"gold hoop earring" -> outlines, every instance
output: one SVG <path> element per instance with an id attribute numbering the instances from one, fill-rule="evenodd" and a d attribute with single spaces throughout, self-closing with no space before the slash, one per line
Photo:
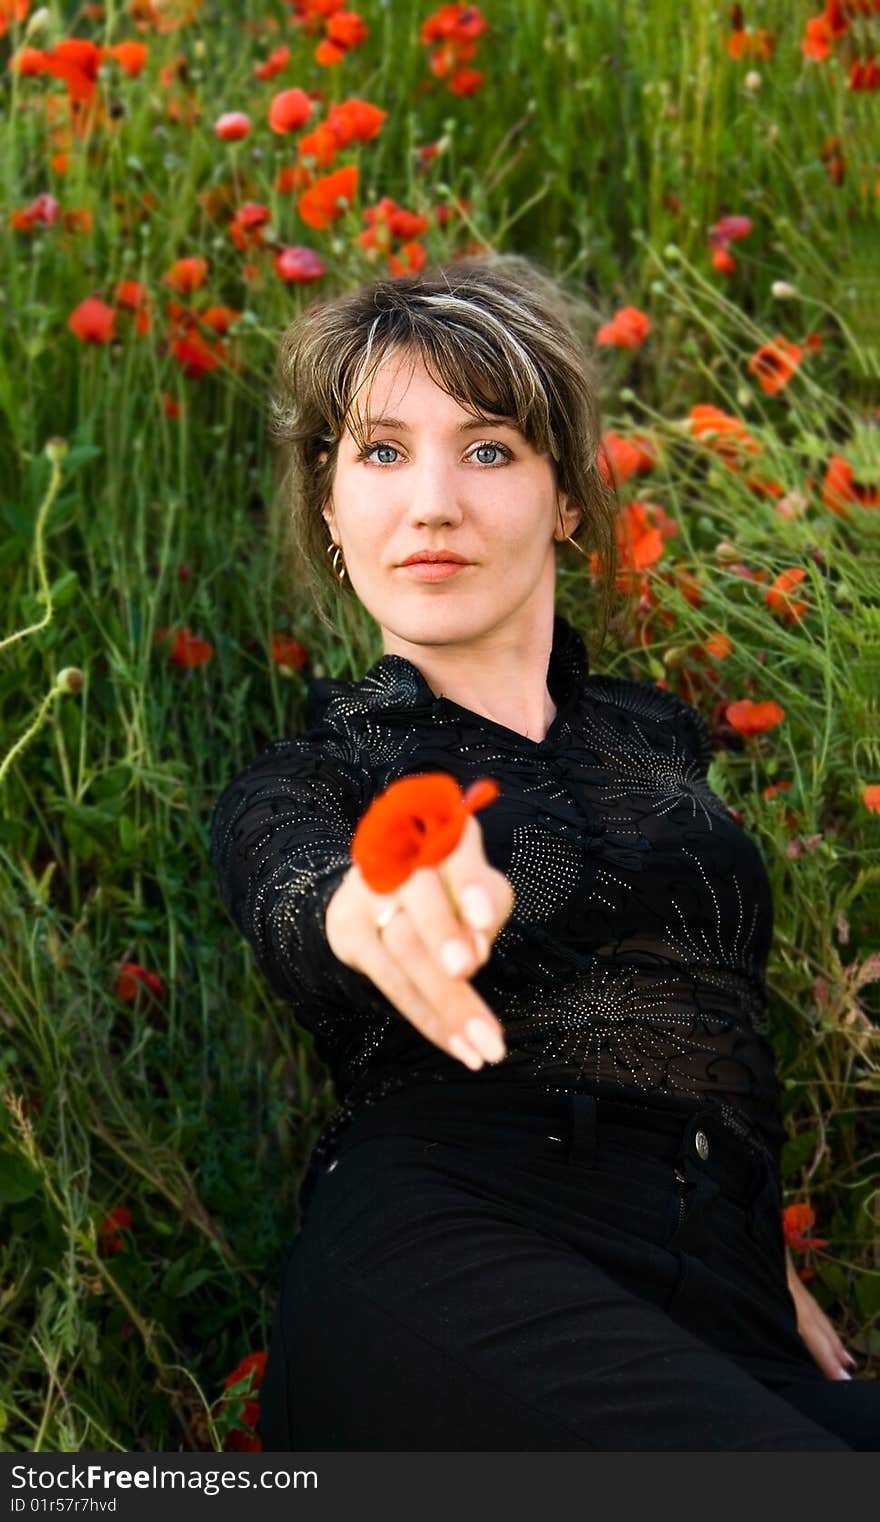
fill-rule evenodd
<path id="1" fill-rule="evenodd" d="M 563 541 L 564 542 L 572 543 L 577 550 L 583 555 L 586 556 L 586 552 L 571 536 L 567 536 Z"/>
<path id="2" fill-rule="evenodd" d="M 346 570 L 342 553 L 340 546 L 331 541 L 327 548 L 327 553 L 331 555 L 333 568 L 337 575 L 338 580 L 342 583 L 346 574 Z M 340 558 L 342 562 L 342 568 L 341 573 L 338 568 Z"/>

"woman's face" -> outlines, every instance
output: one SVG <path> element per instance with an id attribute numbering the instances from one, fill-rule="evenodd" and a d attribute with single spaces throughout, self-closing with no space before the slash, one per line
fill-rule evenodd
<path id="1" fill-rule="evenodd" d="M 334 540 L 341 546 L 353 590 L 389 640 L 428 645 L 466 643 L 509 623 L 512 631 L 528 629 L 534 616 L 553 603 L 555 587 L 555 542 L 572 532 L 580 515 L 555 488 L 550 455 L 538 455 L 512 423 L 479 423 L 431 379 L 419 358 L 397 356 L 386 361 L 374 374 L 368 410 L 368 451 L 363 459 L 348 429 L 340 441 L 331 496 L 322 511 Z M 414 553 L 438 548 L 462 554 L 468 564 L 440 580 L 425 580 L 401 563 Z"/>

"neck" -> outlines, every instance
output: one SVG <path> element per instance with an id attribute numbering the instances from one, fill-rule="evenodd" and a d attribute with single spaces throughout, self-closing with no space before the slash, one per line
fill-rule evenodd
<path id="1" fill-rule="evenodd" d="M 553 608 L 551 604 L 512 630 L 509 624 L 464 643 L 415 643 L 387 633 L 384 653 L 401 655 L 416 665 L 436 697 L 443 698 L 535 741 L 544 739 L 557 711 L 546 681 L 553 640 Z"/>

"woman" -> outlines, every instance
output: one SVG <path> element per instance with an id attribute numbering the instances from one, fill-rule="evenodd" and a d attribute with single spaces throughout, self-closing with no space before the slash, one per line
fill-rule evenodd
<path id="1" fill-rule="evenodd" d="M 773 926 L 769 884 L 759 851 L 708 786 L 709 732 L 696 708 L 651 683 L 591 674 L 582 637 L 554 610 L 557 546 L 589 542 L 604 572 L 603 637 L 614 583 L 614 499 L 597 466 L 600 426 L 596 386 L 565 295 L 535 263 L 507 255 L 384 281 L 309 308 L 281 342 L 276 422 L 285 450 L 291 562 L 321 611 L 328 572 L 341 604 L 354 597 L 380 626 L 385 652 L 360 681 L 313 681 L 307 733 L 271 744 L 219 797 L 212 825 L 212 859 L 226 905 L 275 993 L 289 1000 L 331 1071 L 340 1103 L 317 1142 L 301 1192 L 301 1230 L 288 1246 L 260 1405 L 263 1446 L 278 1450 L 873 1450 L 880 1405 L 877 1387 L 851 1380 L 839 1337 L 786 1261 L 781 1222 L 779 1091 L 765 1029 L 764 969 Z M 448 860 L 415 873 L 391 895 L 372 892 L 349 855 L 353 829 L 373 797 L 403 775 L 436 770 L 499 782 L 501 796 L 474 816 Z"/>

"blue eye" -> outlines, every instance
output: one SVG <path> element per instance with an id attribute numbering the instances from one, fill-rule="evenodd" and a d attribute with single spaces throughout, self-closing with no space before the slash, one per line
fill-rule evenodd
<path id="1" fill-rule="evenodd" d="M 395 463 L 386 461 L 373 461 L 371 457 L 374 450 L 390 450 L 394 455 L 398 453 L 397 447 L 381 441 L 377 441 L 368 445 L 357 454 L 357 459 L 372 464 Z M 513 458 L 512 451 L 502 444 L 494 441 L 483 441 L 470 447 L 472 453 L 487 450 L 492 450 L 509 460 Z M 492 464 L 493 462 L 480 461 L 484 464 Z"/>

